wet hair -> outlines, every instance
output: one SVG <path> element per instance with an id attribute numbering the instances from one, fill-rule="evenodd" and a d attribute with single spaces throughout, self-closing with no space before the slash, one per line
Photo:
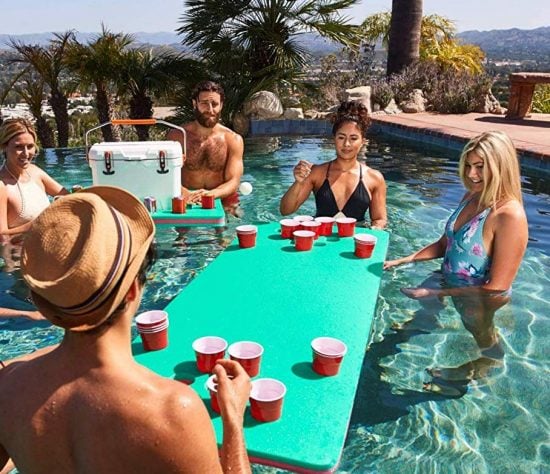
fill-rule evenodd
<path id="1" fill-rule="evenodd" d="M 370 120 L 367 107 L 362 103 L 358 101 L 343 101 L 340 105 L 332 119 L 333 124 L 332 133 L 334 137 L 344 123 L 352 122 L 356 123 L 361 132 L 362 137 L 365 139 Z"/>
<path id="2" fill-rule="evenodd" d="M 30 121 L 24 118 L 15 118 L 13 119 L 6 119 L 0 126 L 0 151 L 5 151 L 6 148 L 10 140 L 19 135 L 24 133 L 28 133 L 32 135 L 35 143 L 36 151 L 38 151 L 37 142 L 37 135 L 33 125 Z"/>
<path id="3" fill-rule="evenodd" d="M 196 85 L 192 92 L 192 99 L 197 100 L 201 92 L 214 92 L 220 95 L 221 102 L 224 102 L 225 95 L 222 86 L 212 81 L 202 81 Z"/>
<path id="4" fill-rule="evenodd" d="M 515 199 L 522 203 L 520 168 L 515 148 L 510 138 L 504 132 L 498 131 L 485 132 L 470 140 L 463 149 L 459 163 L 459 175 L 466 189 L 471 190 L 471 184 L 467 178 L 466 160 L 470 154 L 474 153 L 484 161 L 483 174 L 483 188 L 479 201 L 479 209 L 494 207 L 501 199 Z"/>

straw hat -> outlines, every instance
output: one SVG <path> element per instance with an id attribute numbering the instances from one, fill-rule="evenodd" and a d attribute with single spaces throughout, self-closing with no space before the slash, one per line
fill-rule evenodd
<path id="1" fill-rule="evenodd" d="M 155 229 L 154 224 L 146 208 L 134 195 L 120 188 L 105 186 L 95 186 L 58 199 L 35 220 L 24 240 L 21 266 L 23 277 L 32 291 L 33 300 L 41 312 L 55 325 L 74 331 L 85 331 L 96 327 L 106 320 L 123 300 L 136 276 L 154 236 Z"/>

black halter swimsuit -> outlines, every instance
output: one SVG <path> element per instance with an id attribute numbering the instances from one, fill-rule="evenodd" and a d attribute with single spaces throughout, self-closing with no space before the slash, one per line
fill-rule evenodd
<path id="1" fill-rule="evenodd" d="M 359 221 L 363 221 L 370 205 L 371 200 L 367 190 L 362 180 L 362 166 L 360 163 L 360 171 L 359 182 L 343 208 L 339 209 L 328 179 L 331 163 L 329 163 L 325 179 L 322 185 L 315 194 L 315 199 L 317 211 L 316 216 L 327 216 L 331 217 L 335 216 L 338 212 L 342 212 L 347 217 L 353 217 Z"/>

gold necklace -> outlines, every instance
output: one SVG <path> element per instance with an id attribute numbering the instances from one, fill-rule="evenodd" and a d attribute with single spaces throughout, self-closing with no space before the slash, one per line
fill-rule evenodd
<path id="1" fill-rule="evenodd" d="M 16 178 L 7 165 L 7 161 L 4 161 L 3 165 L 2 163 L 2 168 L 6 170 L 10 176 L 14 179 L 20 196 L 21 202 L 21 209 L 19 213 L 19 216 L 23 216 L 25 213 L 25 201 L 23 193 L 20 186 L 19 179 L 20 178 Z M 30 179 L 32 179 L 30 175 L 27 170 L 23 170 L 27 175 Z"/>

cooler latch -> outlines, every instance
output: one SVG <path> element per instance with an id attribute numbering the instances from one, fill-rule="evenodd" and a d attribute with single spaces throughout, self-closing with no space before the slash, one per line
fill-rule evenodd
<path id="1" fill-rule="evenodd" d="M 166 167 L 166 153 L 163 149 L 159 151 L 159 157 L 158 155 L 160 169 L 157 170 L 157 173 L 161 174 L 165 174 L 169 172 L 169 171 Z"/>
<path id="2" fill-rule="evenodd" d="M 112 153 L 109 151 L 105 151 L 104 154 L 104 158 L 105 170 L 103 170 L 103 174 L 107 175 L 111 175 L 115 173 L 115 171 L 112 171 Z"/>

